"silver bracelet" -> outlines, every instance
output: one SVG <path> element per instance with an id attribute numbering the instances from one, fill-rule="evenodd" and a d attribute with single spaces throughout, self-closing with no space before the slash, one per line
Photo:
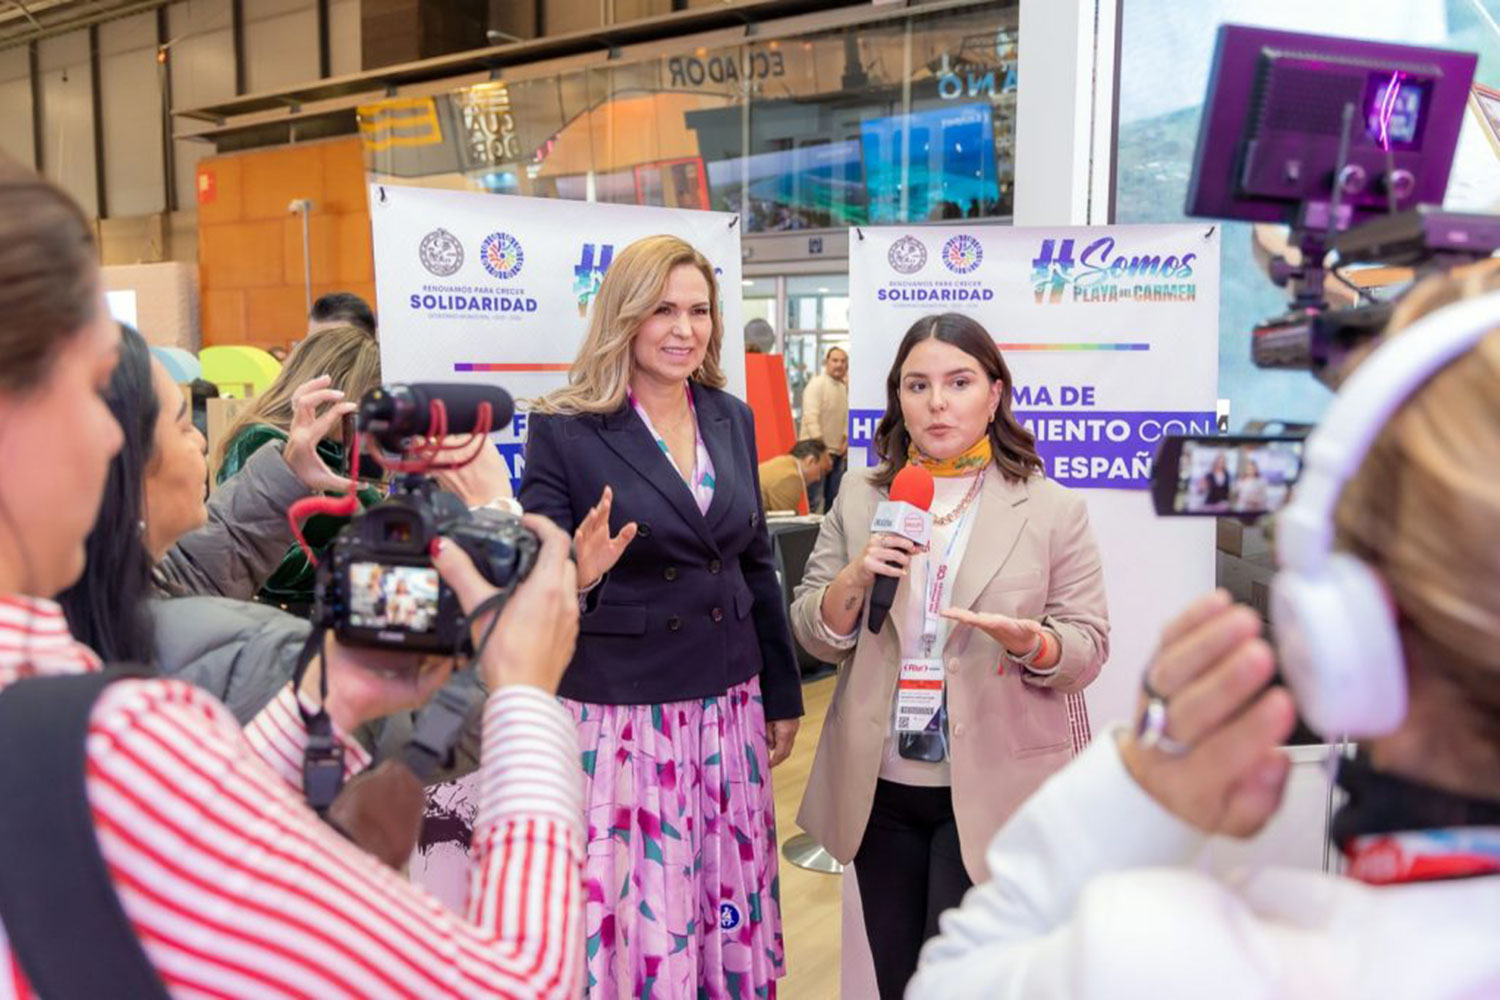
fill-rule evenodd
<path id="1" fill-rule="evenodd" d="M 1010 659 L 1024 667 L 1030 668 L 1046 648 L 1044 633 L 1039 631 L 1036 638 L 1036 642 L 1032 649 L 1023 654 L 1016 654 L 1007 650 L 1007 655 Z"/>

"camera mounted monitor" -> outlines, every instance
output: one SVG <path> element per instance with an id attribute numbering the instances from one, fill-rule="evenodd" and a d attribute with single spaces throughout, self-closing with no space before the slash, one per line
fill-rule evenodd
<path id="1" fill-rule="evenodd" d="M 1375 217 L 1443 201 L 1477 60 L 1472 53 L 1230 25 L 1219 28 L 1186 209 L 1190 216 L 1288 224 L 1299 230 L 1339 231 Z"/>

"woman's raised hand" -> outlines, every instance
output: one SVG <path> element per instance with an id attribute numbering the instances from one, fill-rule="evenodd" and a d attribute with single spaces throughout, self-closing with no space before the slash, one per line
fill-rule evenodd
<path id="1" fill-rule="evenodd" d="M 1151 692 L 1139 698 L 1137 730 L 1143 730 L 1148 703 L 1154 694 L 1164 715 L 1156 745 L 1126 732 L 1119 739 L 1121 757 L 1134 780 L 1165 808 L 1203 832 L 1249 837 L 1261 829 L 1279 808 L 1291 761 L 1280 748 L 1294 728 L 1295 712 L 1289 692 L 1278 686 L 1268 686 L 1275 672 L 1272 650 L 1260 636 L 1261 622 L 1253 610 L 1233 604 L 1222 590 L 1195 602 L 1164 629 L 1159 650 L 1144 675 Z"/>
<path id="2" fill-rule="evenodd" d="M 996 613 L 971 611 L 963 608 L 950 607 L 941 610 L 941 616 L 955 622 L 980 629 L 1015 656 L 1023 656 L 1036 649 L 1039 638 L 1043 633 L 1044 627 L 1039 621 L 1023 618 L 1014 618 Z"/>
<path id="3" fill-rule="evenodd" d="M 345 401 L 343 391 L 330 387 L 332 377 L 324 375 L 305 382 L 294 390 L 292 396 L 293 418 L 282 454 L 284 460 L 304 486 L 315 492 L 345 492 L 353 486 L 350 479 L 330 469 L 318 453 L 318 444 L 333 434 L 342 418 L 358 409 L 354 401 Z M 346 453 L 353 454 L 358 442 L 344 442 Z"/>
<path id="4" fill-rule="evenodd" d="M 612 489 L 606 485 L 599 501 L 590 511 L 575 531 L 573 540 L 579 589 L 587 589 L 615 565 L 626 548 L 636 536 L 638 528 L 635 522 L 628 523 L 615 535 L 610 535 L 609 516 L 612 504 Z"/>

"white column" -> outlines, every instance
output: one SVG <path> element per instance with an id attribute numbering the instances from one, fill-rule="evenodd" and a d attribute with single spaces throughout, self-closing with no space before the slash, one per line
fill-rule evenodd
<path id="1" fill-rule="evenodd" d="M 1119 0 L 1020 0 L 1018 54 L 1015 221 L 1017 226 L 1106 224 L 1113 192 L 1110 186 L 1110 165 L 1114 154 L 1113 117 L 1115 66 L 1115 31 Z"/>

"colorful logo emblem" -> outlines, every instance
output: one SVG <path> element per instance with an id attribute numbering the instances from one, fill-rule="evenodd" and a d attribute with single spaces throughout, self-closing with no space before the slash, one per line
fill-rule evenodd
<path id="1" fill-rule="evenodd" d="M 1196 300 L 1195 264 L 1198 252 L 1173 253 L 1125 251 L 1118 248 L 1115 236 L 1102 236 L 1089 243 L 1079 252 L 1074 238 L 1045 238 L 1032 262 L 1031 282 L 1037 304 L 1057 304 L 1062 302 L 1101 303 L 1124 301 L 1149 302 L 1190 302 Z"/>
<path id="2" fill-rule="evenodd" d="M 419 246 L 419 256 L 424 268 L 436 276 L 445 277 L 451 276 L 461 269 L 465 257 L 461 241 L 447 230 L 439 228 L 427 234 L 422 240 Z"/>
<path id="3" fill-rule="evenodd" d="M 497 232 L 486 237 L 480 248 L 481 262 L 488 273 L 498 279 L 505 280 L 515 277 L 520 271 L 524 263 L 524 253 L 519 242 L 507 233 Z"/>
<path id="4" fill-rule="evenodd" d="M 589 305 L 599 288 L 604 275 L 612 261 L 614 245 L 604 244 L 583 243 L 579 262 L 574 269 L 575 278 L 574 287 L 580 318 L 585 316 Z"/>
<path id="5" fill-rule="evenodd" d="M 927 260 L 927 251 L 924 244 L 914 236 L 906 235 L 895 241 L 888 250 L 888 262 L 893 270 L 901 274 L 909 275 L 921 270 Z"/>
<path id="6" fill-rule="evenodd" d="M 739 927 L 743 919 L 740 909 L 732 903 L 726 901 L 721 903 L 719 910 L 720 924 L 721 931 L 732 931 Z"/>
<path id="7" fill-rule="evenodd" d="M 943 263 L 947 269 L 956 274 L 967 274 L 975 270 L 983 260 L 982 246 L 977 238 L 967 235 L 958 235 L 951 238 L 945 242 L 941 255 Z"/>

